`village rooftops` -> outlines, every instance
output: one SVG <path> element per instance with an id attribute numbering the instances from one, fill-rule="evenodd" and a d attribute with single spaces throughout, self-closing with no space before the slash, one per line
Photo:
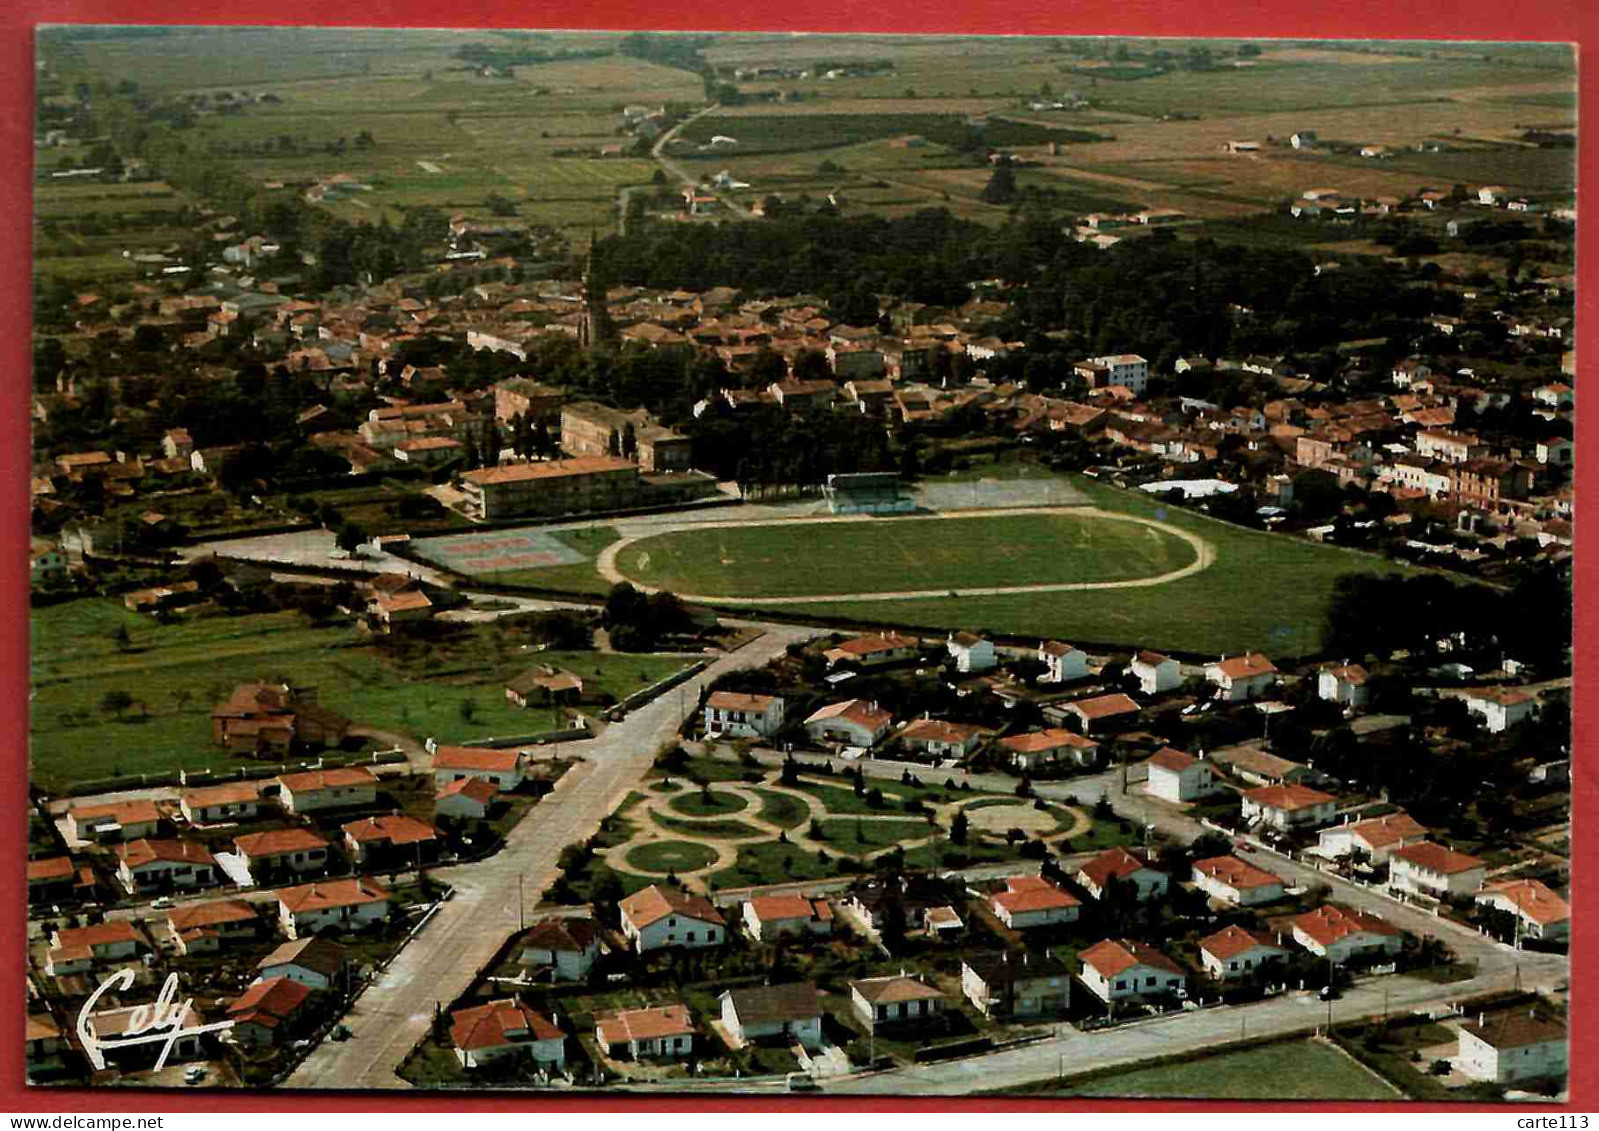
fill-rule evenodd
<path id="1" fill-rule="evenodd" d="M 331 979 L 340 971 L 344 960 L 343 953 L 336 943 L 321 938 L 312 937 L 283 943 L 255 965 L 258 971 L 282 965 L 296 965 Z"/>
<path id="2" fill-rule="evenodd" d="M 1479 689 L 1468 692 L 1465 697 L 1475 701 L 1496 703 L 1502 706 L 1513 706 L 1535 700 L 1537 695 L 1519 688 L 1494 688 L 1492 689 Z"/>
<path id="3" fill-rule="evenodd" d="M 1000 741 L 1000 745 L 1017 754 L 1031 754 L 1066 747 L 1078 749 L 1096 749 L 1099 744 L 1092 740 L 1060 728 L 1051 728 L 1040 731 L 1011 736 Z"/>
<path id="4" fill-rule="evenodd" d="M 76 874 L 75 864 L 68 855 L 28 861 L 27 877 L 30 882 L 41 882 L 72 879 Z"/>
<path id="5" fill-rule="evenodd" d="M 1138 941 L 1126 939 L 1106 939 L 1079 953 L 1080 959 L 1108 980 L 1139 964 L 1177 975 L 1183 975 L 1184 971 L 1172 960 L 1156 949 Z"/>
<path id="6" fill-rule="evenodd" d="M 1278 671 L 1267 657 L 1259 653 L 1248 653 L 1229 659 L 1223 659 L 1211 666 L 1229 679 L 1240 679 L 1275 673 Z"/>
<path id="7" fill-rule="evenodd" d="M 1476 1019 L 1461 1026 L 1461 1030 L 1468 1033 L 1494 1048 L 1501 1050 L 1520 1048 L 1542 1043 L 1566 1041 L 1567 1027 L 1565 1023 L 1535 1009 L 1512 1009 Z"/>
<path id="8" fill-rule="evenodd" d="M 1480 859 L 1431 842 L 1424 842 L 1396 849 L 1391 856 L 1428 872 L 1446 875 L 1456 874 L 1484 867 L 1484 862 Z"/>
<path id="9" fill-rule="evenodd" d="M 1148 759 L 1148 764 L 1171 772 L 1180 773 L 1196 764 L 1200 760 L 1193 756 L 1170 747 L 1165 747 L 1158 751 Z"/>
<path id="10" fill-rule="evenodd" d="M 1238 891 L 1283 884 L 1282 878 L 1230 855 L 1195 861 L 1192 867 L 1195 873 L 1207 876 Z"/>
<path id="11" fill-rule="evenodd" d="M 1403 935 L 1403 931 L 1377 916 L 1356 909 L 1327 904 L 1321 907 L 1294 917 L 1291 924 L 1324 948 L 1347 936 L 1362 932 L 1393 937 Z"/>
<path id="12" fill-rule="evenodd" d="M 68 958 L 90 956 L 93 946 L 106 946 L 124 942 L 145 944 L 145 938 L 137 932 L 133 924 L 125 920 L 114 920 L 82 927 L 61 928 L 56 931 L 52 949 L 58 954 Z"/>
<path id="13" fill-rule="evenodd" d="M 1103 889 L 1111 879 L 1124 879 L 1143 869 L 1154 870 L 1148 860 L 1141 855 L 1118 846 L 1102 853 L 1082 865 L 1079 870 L 1098 888 Z"/>
<path id="14" fill-rule="evenodd" d="M 984 728 L 973 725 L 926 718 L 912 721 L 899 733 L 902 740 L 933 741 L 951 743 L 963 743 L 973 737 L 985 733 Z"/>
<path id="15" fill-rule="evenodd" d="M 1336 802 L 1336 798 L 1332 795 L 1300 785 L 1269 785 L 1247 791 L 1242 794 L 1244 799 L 1263 808 L 1290 812 Z"/>
<path id="16" fill-rule="evenodd" d="M 1170 661 L 1170 657 L 1160 653 L 1148 650 L 1141 650 L 1133 658 L 1134 662 L 1144 666 L 1155 667 Z"/>
<path id="17" fill-rule="evenodd" d="M 521 756 L 516 749 L 504 749 L 440 745 L 435 749 L 433 762 L 434 770 L 449 770 L 475 772 L 511 772 L 519 767 Z"/>
<path id="18" fill-rule="evenodd" d="M 326 880 L 277 891 L 279 901 L 291 912 L 314 911 L 386 901 L 391 898 L 389 893 L 374 881 L 364 877 Z"/>
<path id="19" fill-rule="evenodd" d="M 857 637 L 843 641 L 830 651 L 854 657 L 865 657 L 881 652 L 918 647 L 917 639 L 896 634 L 884 633 Z"/>
<path id="20" fill-rule="evenodd" d="M 380 610 L 387 613 L 405 612 L 431 608 L 432 604 L 426 593 L 420 590 L 403 590 L 398 592 L 390 593 L 379 591 L 374 598 Z"/>
<path id="21" fill-rule="evenodd" d="M 1352 833 L 1372 848 L 1381 848 L 1407 839 L 1426 835 L 1428 830 L 1407 813 L 1399 812 L 1357 822 L 1341 827 L 1338 831 Z"/>
<path id="22" fill-rule="evenodd" d="M 749 986 L 728 991 L 741 1026 L 747 1029 L 765 1025 L 799 1021 L 820 1016 L 822 1010 L 816 983 L 808 981 L 778 985 Z"/>
<path id="23" fill-rule="evenodd" d="M 635 1041 L 650 1040 L 694 1034 L 695 1030 L 686 1006 L 676 1003 L 657 1007 L 621 1010 L 596 1017 L 596 1030 L 602 1044 L 608 1046 Z"/>
<path id="24" fill-rule="evenodd" d="M 451 782 L 437 791 L 436 800 L 441 800 L 451 796 L 462 795 L 467 797 L 481 805 L 489 805 L 499 793 L 498 787 L 486 779 L 478 777 L 466 777 Z"/>
<path id="25" fill-rule="evenodd" d="M 1262 932 L 1248 930 L 1236 925 L 1229 925 L 1221 930 L 1200 940 L 1199 945 L 1202 950 L 1219 960 L 1225 961 L 1257 947 L 1281 947 L 1281 943 L 1272 935 Z"/>
<path id="26" fill-rule="evenodd" d="M 582 918 L 549 918 L 538 921 L 519 939 L 522 946 L 559 951 L 583 951 L 595 943 L 601 935 L 593 920 Z"/>
<path id="27" fill-rule="evenodd" d="M 215 864 L 214 856 L 199 843 L 175 839 L 154 839 L 142 838 L 118 848 L 118 855 L 129 868 L 134 868 L 158 861 L 176 864 L 210 866 Z"/>
<path id="28" fill-rule="evenodd" d="M 1068 965 L 1046 951 L 1024 952 L 995 951 L 970 955 L 963 961 L 988 986 L 1007 985 L 1028 979 L 1050 977 L 1068 977 L 1073 972 Z"/>
<path id="29" fill-rule="evenodd" d="M 897 1003 L 941 998 L 945 996 L 941 991 L 911 976 L 902 973 L 849 981 L 850 988 L 871 1004 Z"/>
<path id="30" fill-rule="evenodd" d="M 1330 665 L 1321 669 L 1331 675 L 1340 682 L 1358 686 L 1364 684 L 1370 676 L 1364 667 L 1354 664 L 1345 664 L 1336 666 Z"/>
<path id="31" fill-rule="evenodd" d="M 1541 881 L 1530 879 L 1519 879 L 1487 884 L 1477 898 L 1479 902 L 1490 899 L 1516 911 L 1526 918 L 1545 926 L 1569 921 L 1569 904 Z"/>
<path id="32" fill-rule="evenodd" d="M 1114 693 L 1088 699 L 1071 702 L 1066 706 L 1080 713 L 1090 721 L 1123 714 L 1136 713 L 1140 710 L 1139 705 L 1127 695 L 1120 693 Z"/>
<path id="33" fill-rule="evenodd" d="M 201 809 L 218 805 L 230 805 L 254 802 L 259 800 L 259 786 L 252 782 L 237 782 L 204 787 L 186 791 L 181 796 L 182 803 L 193 809 Z"/>
<path id="34" fill-rule="evenodd" d="M 276 1029 L 312 994 L 310 988 L 283 975 L 254 983 L 236 1000 L 227 1007 L 227 1013 L 238 1024 L 248 1023 Z"/>
<path id="35" fill-rule="evenodd" d="M 814 900 L 798 895 L 773 895 L 753 898 L 747 902 L 758 919 L 765 922 L 802 919 L 827 921 L 833 918 L 832 908 L 827 900 Z"/>
<path id="36" fill-rule="evenodd" d="M 1018 876 L 1007 879 L 1007 889 L 992 896 L 990 901 L 1013 915 L 1079 906 L 1081 902 L 1077 898 L 1040 876 Z"/>
<path id="37" fill-rule="evenodd" d="M 168 920 L 173 930 L 180 933 L 192 930 L 232 923 L 253 922 L 259 918 L 252 904 L 239 900 L 220 900 L 175 908 L 168 912 Z"/>
<path id="38" fill-rule="evenodd" d="M 510 465 L 469 471 L 462 476 L 463 480 L 478 486 L 545 479 L 579 477 L 594 474 L 622 472 L 637 469 L 632 460 L 610 456 L 586 456 L 562 460 Z"/>
<path id="39" fill-rule="evenodd" d="M 1040 644 L 1040 651 L 1048 655 L 1059 657 L 1067 656 L 1076 650 L 1071 644 L 1058 641 L 1045 641 Z"/>
<path id="40" fill-rule="evenodd" d="M 451 1040 L 456 1047 L 466 1051 L 506 1046 L 521 1040 L 559 1040 L 565 1035 L 548 1017 L 526 1006 L 516 996 L 468 1009 L 458 1010 L 451 1014 Z"/>
<path id="41" fill-rule="evenodd" d="M 382 816 L 372 816 L 345 824 L 342 828 L 345 835 L 357 842 L 389 842 L 395 845 L 403 845 L 435 840 L 437 835 L 433 827 L 413 817 L 403 814 Z"/>
<path id="42" fill-rule="evenodd" d="M 719 911 L 706 898 L 671 888 L 652 885 L 622 900 L 620 904 L 621 912 L 640 930 L 669 915 L 677 914 L 704 922 L 723 924 L 724 920 Z"/>
<path id="43" fill-rule="evenodd" d="M 706 701 L 707 706 L 721 710 L 763 713 L 778 701 L 778 697 L 765 695 L 727 691 L 716 691 L 709 695 Z"/>
<path id="44" fill-rule="evenodd" d="M 251 857 L 273 856 L 292 852 L 325 849 L 329 842 L 307 828 L 285 828 L 243 835 L 235 838 L 233 842 L 235 849 L 243 855 Z"/>
<path id="45" fill-rule="evenodd" d="M 98 823 L 104 821 L 124 826 L 132 824 L 154 823 L 160 821 L 160 811 L 153 801 L 142 799 L 98 805 L 74 807 L 69 812 L 80 827 L 88 823 Z"/>
<path id="46" fill-rule="evenodd" d="M 310 771 L 280 776 L 276 779 L 281 788 L 290 792 L 307 791 L 365 785 L 376 785 L 377 780 L 370 770 L 360 766 Z"/>
<path id="47" fill-rule="evenodd" d="M 870 728 L 874 730 L 892 721 L 892 715 L 875 704 L 861 699 L 852 699 L 819 708 L 805 720 L 806 724 L 838 718 Z"/>

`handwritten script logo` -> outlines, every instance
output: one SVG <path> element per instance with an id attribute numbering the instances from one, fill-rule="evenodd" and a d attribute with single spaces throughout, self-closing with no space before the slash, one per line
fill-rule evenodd
<path id="1" fill-rule="evenodd" d="M 102 1039 L 95 1031 L 92 1015 L 101 996 L 113 988 L 127 990 L 135 980 L 135 971 L 124 967 L 106 978 L 84 1004 L 78 1016 L 77 1032 L 84 1050 L 95 1070 L 103 1070 L 105 1066 L 104 1050 L 151 1044 L 163 1044 L 155 1066 L 156 1071 L 162 1069 L 175 1043 L 184 1036 L 228 1030 L 235 1024 L 232 1020 L 185 1028 L 181 1021 L 191 1013 L 192 997 L 178 1001 L 178 974 L 169 974 L 155 1002 L 132 1009 L 122 1036 Z"/>

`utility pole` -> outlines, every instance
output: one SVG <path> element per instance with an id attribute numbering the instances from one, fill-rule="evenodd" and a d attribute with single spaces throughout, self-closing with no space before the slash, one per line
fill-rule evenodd
<path id="1" fill-rule="evenodd" d="M 525 930 L 525 906 L 523 896 L 523 874 L 518 873 L 518 900 L 519 922 L 519 930 Z"/>

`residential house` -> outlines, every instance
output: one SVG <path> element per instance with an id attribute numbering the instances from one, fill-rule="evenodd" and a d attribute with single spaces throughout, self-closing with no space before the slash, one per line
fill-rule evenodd
<path id="1" fill-rule="evenodd" d="M 1006 890 L 990 895 L 989 902 L 993 913 L 1005 926 L 1018 930 L 1076 921 L 1080 913 L 1080 900 L 1041 876 L 1016 876 L 1006 880 Z"/>
<path id="2" fill-rule="evenodd" d="M 434 860 L 438 853 L 437 831 L 430 825 L 404 813 L 369 817 L 342 825 L 346 853 L 358 864 L 374 863 L 411 866 Z"/>
<path id="3" fill-rule="evenodd" d="M 833 911 L 828 901 L 796 895 L 772 895 L 752 898 L 743 904 L 742 915 L 750 936 L 757 941 L 766 942 L 785 936 L 830 936 L 833 932 Z"/>
<path id="4" fill-rule="evenodd" d="M 1566 1024 L 1536 1007 L 1510 1009 L 1491 1016 L 1483 1013 L 1460 1027 L 1455 1065 L 1461 1073 L 1473 1079 L 1506 1085 L 1535 1081 L 1553 1081 L 1567 1076 L 1569 1059 L 1569 1038 Z"/>
<path id="5" fill-rule="evenodd" d="M 1147 793 L 1172 803 L 1182 803 L 1197 800 L 1209 794 L 1213 788 L 1212 766 L 1203 758 L 1197 758 L 1167 746 L 1147 760 Z"/>
<path id="6" fill-rule="evenodd" d="M 1200 940 L 1199 951 L 1203 968 L 1214 980 L 1225 981 L 1250 977 L 1283 961 L 1289 952 L 1280 942 L 1280 936 L 1247 930 L 1237 925 L 1230 925 Z"/>
<path id="7" fill-rule="evenodd" d="M 227 701 L 214 708 L 211 714 L 213 741 L 236 753 L 252 754 L 263 749 L 287 753 L 295 743 L 315 745 L 336 745 L 346 737 L 351 725 L 350 721 L 322 707 L 314 689 L 264 682 L 237 685 Z"/>
<path id="8" fill-rule="evenodd" d="M 848 981 L 851 1003 L 857 1015 L 871 1033 L 880 1027 L 909 1026 L 926 1022 L 942 1013 L 946 1004 L 946 997 L 940 990 L 904 973 Z"/>
<path id="9" fill-rule="evenodd" d="M 988 732 L 983 727 L 928 718 L 908 722 L 899 732 L 897 738 L 911 750 L 936 758 L 962 758 L 971 752 Z"/>
<path id="10" fill-rule="evenodd" d="M 25 1032 L 25 1062 L 27 1079 L 31 1083 L 34 1079 L 64 1068 L 63 1054 L 71 1049 L 70 1040 L 51 1014 L 43 1011 L 41 1006 L 41 1012 L 30 1012 L 26 1015 Z"/>
<path id="11" fill-rule="evenodd" d="M 442 787 L 454 782 L 475 778 L 491 783 L 503 791 L 516 790 L 527 778 L 527 760 L 520 750 L 437 745 L 433 752 L 433 769 L 436 786 Z"/>
<path id="12" fill-rule="evenodd" d="M 1499 687 L 1468 691 L 1462 696 L 1469 713 L 1480 716 L 1486 729 L 1491 733 L 1501 733 L 1520 722 L 1537 714 L 1539 707 L 1536 695 L 1520 688 Z"/>
<path id="13" fill-rule="evenodd" d="M 1137 653 L 1130 662 L 1128 670 L 1138 681 L 1143 694 L 1151 696 L 1178 688 L 1182 681 L 1179 662 L 1157 652 L 1144 650 Z"/>
<path id="14" fill-rule="evenodd" d="M 1365 854 L 1373 864 L 1385 863 L 1394 850 L 1425 841 L 1429 831 L 1406 813 L 1398 812 L 1356 822 L 1349 822 L 1320 830 L 1316 854 L 1336 858 L 1359 852 Z"/>
<path id="15" fill-rule="evenodd" d="M 822 653 L 830 667 L 843 663 L 859 667 L 869 667 L 918 659 L 920 652 L 920 640 L 892 633 L 880 633 L 848 639 Z"/>
<path id="16" fill-rule="evenodd" d="M 234 1023 L 230 1033 L 235 1042 L 244 1046 L 280 1043 L 313 991 L 301 982 L 280 975 L 255 982 L 238 998 L 227 1006 L 226 1014 Z"/>
<path id="17" fill-rule="evenodd" d="M 1040 681 L 1054 683 L 1068 682 L 1084 678 L 1088 675 L 1087 654 L 1081 649 L 1060 641 L 1041 641 L 1038 651 L 1038 661 L 1046 666 L 1046 673 Z"/>
<path id="18" fill-rule="evenodd" d="M 259 786 L 252 782 L 238 782 L 186 790 L 180 796 L 180 811 L 186 820 L 195 825 L 244 820 L 256 817 L 259 806 Z"/>
<path id="19" fill-rule="evenodd" d="M 1093 363 L 1104 367 L 1109 371 L 1107 385 L 1127 387 L 1136 397 L 1142 397 L 1147 388 L 1149 363 L 1145 358 L 1135 354 L 1121 354 L 1092 358 Z"/>
<path id="20" fill-rule="evenodd" d="M 1102 1001 L 1110 1005 L 1123 1001 L 1137 1001 L 1168 996 L 1186 990 L 1187 976 L 1180 966 L 1158 950 L 1141 942 L 1124 938 L 1103 940 L 1079 953 L 1082 964 L 1080 976 L 1085 986 Z"/>
<path id="21" fill-rule="evenodd" d="M 1322 666 L 1318 674 L 1318 696 L 1323 700 L 1340 704 L 1353 709 L 1365 707 L 1368 697 L 1367 681 L 1369 677 L 1365 668 L 1359 664 L 1341 664 Z"/>
<path id="22" fill-rule="evenodd" d="M 336 944 L 326 939 L 313 937 L 284 942 L 256 964 L 257 978 L 261 980 L 283 977 L 296 981 L 312 990 L 328 989 L 336 986 L 345 968 L 344 951 Z"/>
<path id="23" fill-rule="evenodd" d="M 1226 701 L 1242 701 L 1254 699 L 1269 690 L 1276 682 L 1277 670 L 1268 658 L 1258 653 L 1248 653 L 1230 658 L 1225 657 L 1205 668 L 1205 679 L 1217 687 L 1216 698 Z"/>
<path id="24" fill-rule="evenodd" d="M 450 1035 L 458 1061 L 464 1068 L 473 1069 L 512 1059 L 528 1062 L 540 1069 L 558 1071 L 564 1070 L 565 1035 L 550 1017 L 524 1004 L 514 995 L 478 1006 L 454 1011 L 450 1014 Z"/>
<path id="25" fill-rule="evenodd" d="M 499 798 L 499 789 L 491 782 L 481 777 L 469 776 L 454 780 L 440 788 L 435 795 L 435 818 L 449 818 L 457 820 L 485 820 Z"/>
<path id="26" fill-rule="evenodd" d="M 268 882 L 285 873 L 299 874 L 322 870 L 328 866 L 329 841 L 307 828 L 286 828 L 250 834 L 234 838 L 233 845 L 237 856 L 241 859 L 247 876 L 254 883 Z"/>
<path id="27" fill-rule="evenodd" d="M 153 801 L 140 799 L 90 806 L 74 806 L 68 811 L 66 819 L 68 837 L 71 841 L 94 843 L 129 841 L 150 837 L 157 831 L 161 818 L 159 810 Z"/>
<path id="28" fill-rule="evenodd" d="M 310 771 L 278 776 L 280 803 L 287 812 L 299 814 L 316 811 L 372 805 L 376 802 L 377 780 L 371 771 L 362 766 Z"/>
<path id="29" fill-rule="evenodd" d="M 998 746 L 1008 754 L 1011 764 L 1026 774 L 1043 766 L 1057 764 L 1065 758 L 1080 766 L 1091 766 L 1097 764 L 1100 750 L 1099 743 L 1061 728 L 1050 728 L 1040 731 L 1010 736 L 999 741 Z"/>
<path id="30" fill-rule="evenodd" d="M 70 856 L 57 856 L 27 861 L 28 899 L 30 903 L 59 901 L 70 897 L 78 879 L 77 868 Z"/>
<path id="31" fill-rule="evenodd" d="M 141 839 L 118 846 L 117 878 L 129 893 L 135 894 L 143 891 L 203 887 L 219 881 L 217 863 L 211 853 L 199 843 L 176 839 Z"/>
<path id="32" fill-rule="evenodd" d="M 1102 730 L 1137 716 L 1141 709 L 1138 704 L 1127 695 L 1120 693 L 1113 693 L 1063 704 L 1061 711 L 1077 718 L 1085 735 L 1092 735 L 1097 727 Z"/>
<path id="33" fill-rule="evenodd" d="M 1487 884 L 1475 897 L 1476 903 L 1492 906 L 1517 916 L 1519 922 L 1517 937 L 1553 942 L 1564 941 L 1569 938 L 1569 903 L 1541 882 L 1533 879 L 1511 879 Z"/>
<path id="34" fill-rule="evenodd" d="M 1192 879 L 1195 886 L 1216 900 L 1240 906 L 1252 906 L 1276 901 L 1284 897 L 1285 885 L 1281 877 L 1243 861 L 1234 856 L 1229 855 L 1194 861 L 1192 868 Z"/>
<path id="35" fill-rule="evenodd" d="M 726 924 L 721 914 L 707 899 L 672 888 L 652 885 L 623 899 L 619 905 L 622 932 L 639 954 L 667 947 L 696 948 L 721 945 L 725 940 Z"/>
<path id="36" fill-rule="evenodd" d="M 1389 854 L 1389 887 L 1399 892 L 1445 900 L 1475 894 L 1481 890 L 1486 879 L 1487 865 L 1483 860 L 1431 842 L 1424 842 L 1397 848 Z"/>
<path id="37" fill-rule="evenodd" d="M 946 642 L 946 648 L 958 672 L 970 674 L 989 670 L 996 666 L 997 661 L 993 644 L 989 641 L 970 632 L 950 632 Z"/>
<path id="38" fill-rule="evenodd" d="M 241 900 L 221 900 L 173 908 L 167 914 L 167 924 L 179 952 L 186 955 L 218 951 L 224 943 L 242 939 L 252 940 L 259 936 L 262 922 L 253 905 Z"/>
<path id="39" fill-rule="evenodd" d="M 999 951 L 971 955 L 962 960 L 961 983 L 963 993 L 979 1012 L 990 1018 L 1020 1019 L 1052 1016 L 1065 1011 L 1069 1000 L 1071 970 L 1065 963 L 1046 952 L 1039 953 Z"/>
<path id="40" fill-rule="evenodd" d="M 704 726 L 708 736 L 768 738 L 776 734 L 783 726 L 785 701 L 782 697 L 729 691 L 714 691 L 707 697 L 703 713 Z"/>
<path id="41" fill-rule="evenodd" d="M 881 709 L 875 701 L 851 699 L 820 708 L 809 716 L 803 724 L 808 735 L 814 742 L 868 748 L 872 747 L 886 735 L 893 721 L 892 713 Z"/>
<path id="42" fill-rule="evenodd" d="M 1284 832 L 1315 828 L 1335 820 L 1337 797 L 1300 785 L 1274 785 L 1255 788 L 1242 794 L 1242 818 L 1248 826 L 1262 825 Z"/>
<path id="43" fill-rule="evenodd" d="M 1291 920 L 1293 937 L 1297 943 L 1311 953 L 1339 964 L 1355 959 L 1396 955 L 1402 948 L 1404 936 L 1401 930 L 1380 917 L 1357 909 L 1327 904 L 1295 917 Z"/>
<path id="44" fill-rule="evenodd" d="M 575 981 L 585 979 L 601 951 L 601 931 L 594 919 L 578 917 L 554 917 L 536 921 L 522 937 L 518 964 L 530 972 L 549 970 L 553 981 Z"/>
<path id="45" fill-rule="evenodd" d="M 145 937 L 128 920 L 110 920 L 83 927 L 57 929 L 46 955 L 46 973 L 57 977 L 90 971 L 95 965 L 133 958 L 151 949 Z"/>
<path id="46" fill-rule="evenodd" d="M 1095 900 L 1104 898 L 1107 889 L 1114 883 L 1131 893 L 1136 901 L 1142 902 L 1165 895 L 1169 885 L 1169 875 L 1153 867 L 1145 856 L 1118 846 L 1107 850 L 1081 865 L 1074 879 Z"/>
<path id="47" fill-rule="evenodd" d="M 290 939 L 306 937 L 328 930 L 359 930 L 385 920 L 391 912 L 391 895 L 369 877 L 355 877 L 320 881 L 278 891 L 278 913 L 283 930 Z"/>
<path id="48" fill-rule="evenodd" d="M 1420 431 L 1415 438 L 1415 451 L 1418 456 L 1438 459 L 1446 463 L 1462 464 L 1484 457 L 1489 449 L 1474 436 L 1438 429 Z"/>
<path id="49" fill-rule="evenodd" d="M 692 1055 L 696 1031 L 686 1006 L 675 1003 L 654 1007 L 612 1011 L 596 1016 L 596 1038 L 601 1049 L 610 1057 L 637 1060 L 648 1058 L 676 1059 Z"/>
<path id="50" fill-rule="evenodd" d="M 370 596 L 368 607 L 369 615 L 383 631 L 391 631 L 394 626 L 424 622 L 432 618 L 437 610 L 426 593 L 418 587 L 391 592 L 379 590 Z"/>
<path id="51" fill-rule="evenodd" d="M 719 997 L 723 1027 L 736 1042 L 745 1043 L 776 1038 L 788 1046 L 797 1043 L 810 1050 L 819 1050 L 823 1044 L 820 997 L 814 981 L 787 984 L 751 986 L 723 992 Z"/>

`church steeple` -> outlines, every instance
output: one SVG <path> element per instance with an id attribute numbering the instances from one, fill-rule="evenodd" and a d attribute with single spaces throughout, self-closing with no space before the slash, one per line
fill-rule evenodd
<path id="1" fill-rule="evenodd" d="M 578 327 L 579 345 L 586 350 L 596 351 L 614 349 L 619 340 L 616 329 L 609 316 L 607 301 L 607 285 L 597 266 L 595 251 L 597 234 L 592 227 L 582 277 L 583 308 Z"/>

